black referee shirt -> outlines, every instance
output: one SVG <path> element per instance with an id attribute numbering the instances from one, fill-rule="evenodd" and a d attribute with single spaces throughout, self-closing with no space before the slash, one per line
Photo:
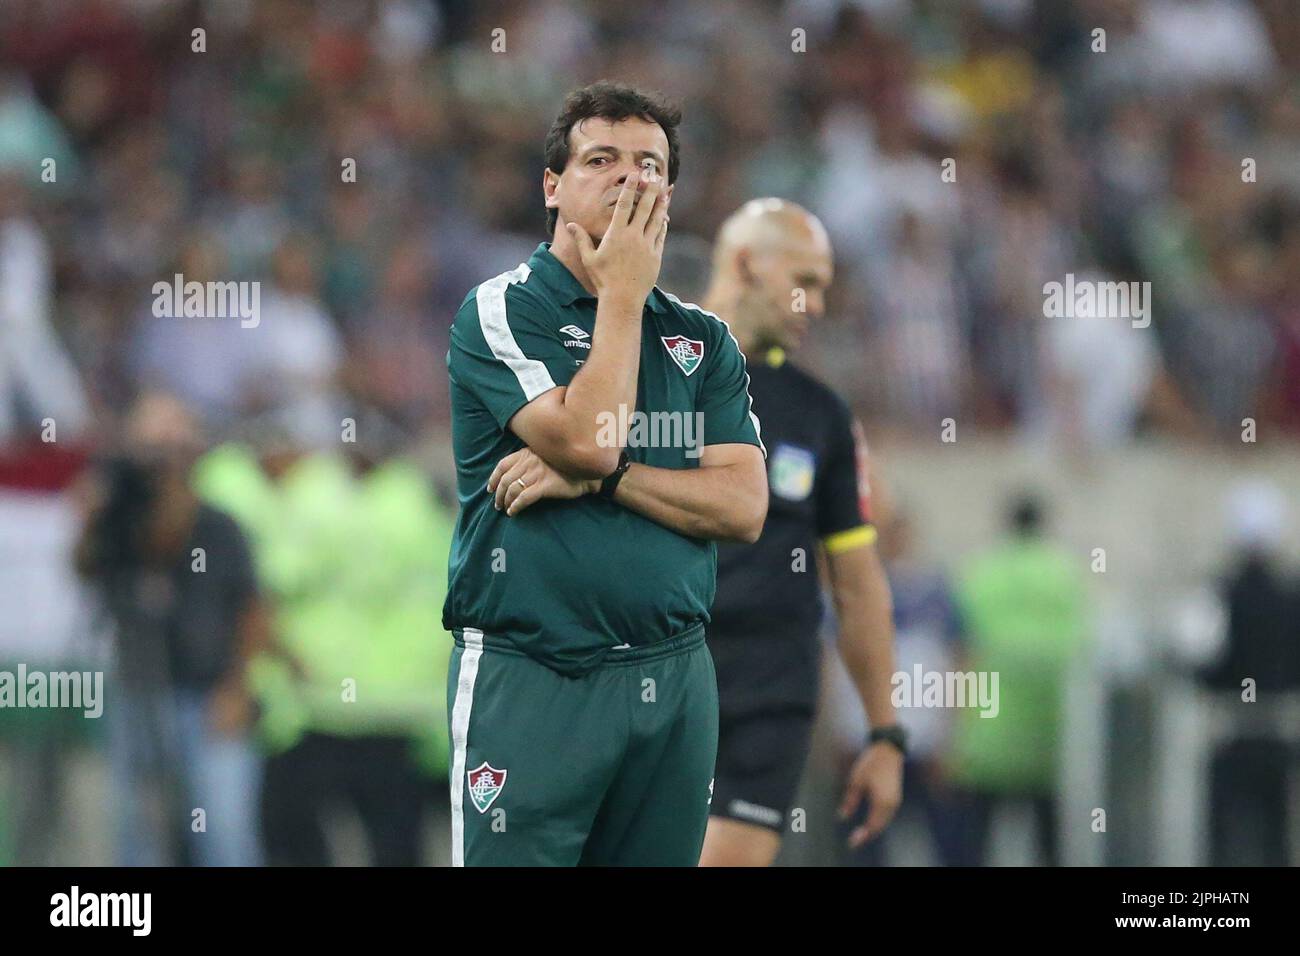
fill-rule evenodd
<path id="1" fill-rule="evenodd" d="M 749 389 L 768 452 L 769 510 L 761 538 L 752 545 L 719 542 L 717 593 L 707 634 L 718 676 L 721 709 L 725 716 L 776 707 L 814 708 L 819 667 L 818 631 L 823 611 L 816 556 L 819 543 L 831 553 L 871 543 L 876 535 L 870 520 L 865 443 L 847 405 L 827 387 L 785 360 L 783 351 L 773 348 L 762 361 L 751 361 Z"/>

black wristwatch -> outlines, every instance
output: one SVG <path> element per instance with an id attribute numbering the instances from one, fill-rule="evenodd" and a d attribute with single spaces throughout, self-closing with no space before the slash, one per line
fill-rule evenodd
<path id="1" fill-rule="evenodd" d="M 905 758 L 907 754 L 907 733 L 904 727 L 896 724 L 882 727 L 874 728 L 870 731 L 868 741 L 869 745 L 882 741 L 888 742 L 898 749 Z"/>
<path id="2" fill-rule="evenodd" d="M 616 469 L 603 480 L 598 493 L 602 498 L 611 499 L 614 495 L 617 487 L 623 476 L 630 467 L 631 461 L 625 448 L 621 452 Z"/>

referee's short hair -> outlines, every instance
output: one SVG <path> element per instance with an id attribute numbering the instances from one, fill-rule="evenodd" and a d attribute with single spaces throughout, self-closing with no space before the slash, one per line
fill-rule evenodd
<path id="1" fill-rule="evenodd" d="M 677 130 L 682 118 L 681 109 L 656 92 L 643 91 L 626 84 L 602 80 L 569 93 L 545 140 L 545 160 L 547 167 L 558 175 L 566 168 L 569 158 L 569 135 L 573 126 L 585 119 L 600 118 L 616 122 L 634 117 L 658 123 L 666 135 L 669 147 L 668 166 L 668 183 L 675 183 L 679 168 L 679 140 Z M 553 235 L 557 219 L 557 210 L 547 208 L 547 233 Z"/>

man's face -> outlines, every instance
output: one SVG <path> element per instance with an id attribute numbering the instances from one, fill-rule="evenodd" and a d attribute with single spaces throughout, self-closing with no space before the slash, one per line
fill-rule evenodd
<path id="1" fill-rule="evenodd" d="M 652 168 L 663 180 L 667 178 L 669 148 L 666 134 L 657 123 L 637 118 L 630 118 L 616 122 L 601 118 L 591 118 L 577 122 L 569 133 L 570 151 L 568 163 L 561 175 L 545 169 L 543 183 L 546 207 L 559 210 L 558 234 L 566 222 L 574 222 L 597 242 L 604 234 L 612 218 L 614 205 L 625 179 L 644 168 Z M 637 191 L 645 189 L 642 182 Z"/>
<path id="2" fill-rule="evenodd" d="M 800 230 L 791 232 L 780 246 L 748 254 L 745 265 L 749 272 L 750 294 L 746 296 L 746 307 L 751 310 L 759 343 L 768 347 L 775 346 L 790 351 L 797 349 L 808 332 L 810 321 L 823 317 L 825 310 L 825 296 L 833 277 L 831 249 L 823 231 Z"/>
<path id="3" fill-rule="evenodd" d="M 152 481 L 173 489 L 186 484 L 190 470 L 202 450 L 200 427 L 193 415 L 181 402 L 167 395 L 150 393 L 137 400 L 125 422 L 122 451 L 127 459 L 149 476 Z"/>

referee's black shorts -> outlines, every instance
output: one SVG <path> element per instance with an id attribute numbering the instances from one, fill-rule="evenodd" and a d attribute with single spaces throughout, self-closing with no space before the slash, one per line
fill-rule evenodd
<path id="1" fill-rule="evenodd" d="M 719 739 L 710 814 L 783 832 L 790 826 L 790 812 L 807 763 L 817 702 L 821 648 L 814 624 L 785 620 L 775 627 L 732 621 L 728 627 L 720 622 L 708 634 L 718 682 L 719 704 Z"/>
<path id="2" fill-rule="evenodd" d="M 800 707 L 721 715 L 711 815 L 732 819 L 782 832 L 788 827 L 790 811 L 803 774 L 809 751 L 814 715 L 811 710 Z"/>

